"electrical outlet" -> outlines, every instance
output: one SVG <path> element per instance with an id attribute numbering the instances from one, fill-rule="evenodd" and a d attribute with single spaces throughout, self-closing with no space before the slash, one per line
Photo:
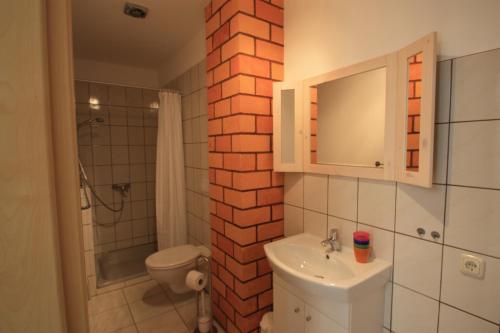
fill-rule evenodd
<path id="1" fill-rule="evenodd" d="M 471 255 L 467 254 L 461 254 L 461 260 L 460 271 L 465 274 L 479 279 L 483 278 L 484 274 L 484 269 L 485 264 L 483 259 L 476 256 Z"/>

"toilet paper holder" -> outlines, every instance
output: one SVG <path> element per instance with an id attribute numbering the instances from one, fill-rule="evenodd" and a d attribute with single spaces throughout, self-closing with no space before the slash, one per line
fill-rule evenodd
<path id="1" fill-rule="evenodd" d="M 211 268 L 210 261 L 208 257 L 203 255 L 199 255 L 196 259 L 196 270 L 201 271 L 199 267 L 203 264 L 207 264 L 207 282 L 205 286 L 201 291 L 197 292 L 197 317 L 200 318 L 200 295 L 205 292 L 205 288 L 207 288 L 207 286 L 209 291 L 210 291 L 211 278 Z M 217 333 L 217 328 L 211 323 L 210 329 L 209 333 Z M 197 326 L 194 330 L 194 333 L 198 333 L 200 332 Z M 205 304 L 202 304 L 203 308 L 205 307 Z M 210 321 L 213 322 L 213 319 Z"/>

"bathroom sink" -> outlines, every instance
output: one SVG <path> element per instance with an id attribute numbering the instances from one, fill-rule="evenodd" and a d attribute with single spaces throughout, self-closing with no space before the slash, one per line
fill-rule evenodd
<path id="1" fill-rule="evenodd" d="M 321 244 L 321 238 L 304 233 L 264 245 L 265 252 L 275 274 L 293 286 L 307 293 L 332 299 L 342 302 L 348 302 L 363 296 L 382 287 L 389 281 L 392 264 L 386 260 L 374 259 L 368 263 L 362 264 L 356 262 L 352 248 L 344 246 L 340 252 L 336 251 L 326 254 L 325 249 Z"/>

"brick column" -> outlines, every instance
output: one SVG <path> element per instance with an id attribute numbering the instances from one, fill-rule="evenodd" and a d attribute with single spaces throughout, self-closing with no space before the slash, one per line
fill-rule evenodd
<path id="1" fill-rule="evenodd" d="M 206 9 L 208 111 L 210 204 L 212 235 L 212 307 L 215 318 L 228 332 L 257 332 L 262 313 L 271 310 L 272 300 L 272 274 L 263 250 L 263 244 L 283 236 L 283 175 L 272 171 L 272 82 L 283 79 L 283 1 L 239 0 L 213 0 Z"/>

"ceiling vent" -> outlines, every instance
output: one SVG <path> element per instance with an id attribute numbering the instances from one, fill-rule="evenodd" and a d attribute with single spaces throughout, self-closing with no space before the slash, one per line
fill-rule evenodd
<path id="1" fill-rule="evenodd" d="M 148 8 L 136 4 L 130 3 L 126 3 L 124 8 L 124 12 L 125 14 L 135 18 L 142 18 L 142 19 L 146 17 L 148 12 Z"/>

